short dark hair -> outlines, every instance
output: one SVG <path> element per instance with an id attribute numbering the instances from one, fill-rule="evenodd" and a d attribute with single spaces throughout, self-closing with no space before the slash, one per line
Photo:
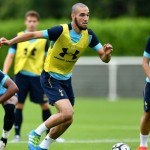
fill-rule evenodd
<path id="1" fill-rule="evenodd" d="M 79 7 L 86 7 L 88 6 L 82 3 L 77 3 L 73 5 L 72 8 L 71 12 L 74 13 L 77 9 Z"/>
<path id="2" fill-rule="evenodd" d="M 31 11 L 26 12 L 25 16 L 25 20 L 28 16 L 35 17 L 36 17 L 38 21 L 39 19 L 40 21 L 40 17 L 39 13 L 33 10 L 29 10 Z"/>

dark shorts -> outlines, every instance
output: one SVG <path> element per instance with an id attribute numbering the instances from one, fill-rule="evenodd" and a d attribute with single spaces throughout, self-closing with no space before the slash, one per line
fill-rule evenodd
<path id="1" fill-rule="evenodd" d="M 44 93 L 44 92 L 41 86 L 40 81 L 40 76 L 33 77 L 20 74 L 19 72 L 16 76 L 15 74 L 15 82 L 17 85 L 19 89 L 18 96 L 18 102 L 20 103 L 24 103 L 26 99 L 28 92 L 29 94 L 30 100 L 35 103 L 41 104 L 47 102 L 48 100 L 48 99 Z"/>
<path id="2" fill-rule="evenodd" d="M 69 100 L 73 107 L 74 103 L 74 94 L 71 81 L 71 78 L 67 80 L 59 80 L 55 79 L 48 74 L 47 72 L 43 71 L 41 75 L 41 84 L 44 90 L 44 91 L 48 98 L 49 99 L 49 103 L 52 105 L 57 101 L 63 99 L 69 99 Z"/>
<path id="3" fill-rule="evenodd" d="M 144 98 L 144 110 L 145 112 L 149 112 L 150 110 L 150 83 L 148 82 L 146 82 L 143 94 Z"/>

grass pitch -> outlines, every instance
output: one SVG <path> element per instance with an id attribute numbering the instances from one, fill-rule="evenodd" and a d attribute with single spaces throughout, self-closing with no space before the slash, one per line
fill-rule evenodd
<path id="1" fill-rule="evenodd" d="M 50 149 L 55 150 L 87 150 L 110 150 L 113 145 L 118 142 L 124 142 L 128 144 L 132 149 L 132 150 L 136 150 L 139 144 L 139 126 L 140 120 L 143 110 L 143 104 L 142 99 L 120 99 L 114 102 L 109 101 L 108 99 L 96 98 L 76 98 L 75 110 L 74 117 L 74 121 L 72 125 L 62 137 L 67 141 L 64 143 L 53 143 Z M 13 128 L 9 138 L 9 142 L 7 146 L 6 150 L 28 150 L 27 145 L 27 135 L 31 130 L 36 128 L 40 124 L 42 123 L 41 114 L 41 110 L 39 106 L 32 103 L 27 100 L 23 114 L 24 114 L 24 122 L 22 126 L 22 130 L 21 134 L 22 138 L 22 143 L 10 143 L 14 135 L 14 131 Z M 3 115 L 4 113 L 1 106 L 0 113 L 0 126 L 2 130 Z M 54 107 L 51 107 L 53 113 L 55 113 Z"/>

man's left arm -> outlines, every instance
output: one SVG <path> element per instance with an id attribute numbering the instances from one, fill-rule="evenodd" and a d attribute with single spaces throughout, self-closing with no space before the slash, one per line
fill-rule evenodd
<path id="1" fill-rule="evenodd" d="M 89 37 L 90 42 L 89 40 L 89 46 L 95 50 L 96 51 L 103 62 L 107 63 L 109 62 L 111 58 L 111 54 L 113 50 L 113 49 L 112 45 L 108 43 L 109 44 L 104 44 L 102 47 L 102 45 L 99 41 L 95 33 L 90 29 L 88 29 Z"/>

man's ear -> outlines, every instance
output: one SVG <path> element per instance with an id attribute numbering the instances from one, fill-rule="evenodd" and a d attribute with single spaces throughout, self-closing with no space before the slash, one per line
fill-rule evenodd
<path id="1" fill-rule="evenodd" d="M 73 12 L 71 15 L 72 20 L 73 19 L 75 18 L 75 14 Z"/>

